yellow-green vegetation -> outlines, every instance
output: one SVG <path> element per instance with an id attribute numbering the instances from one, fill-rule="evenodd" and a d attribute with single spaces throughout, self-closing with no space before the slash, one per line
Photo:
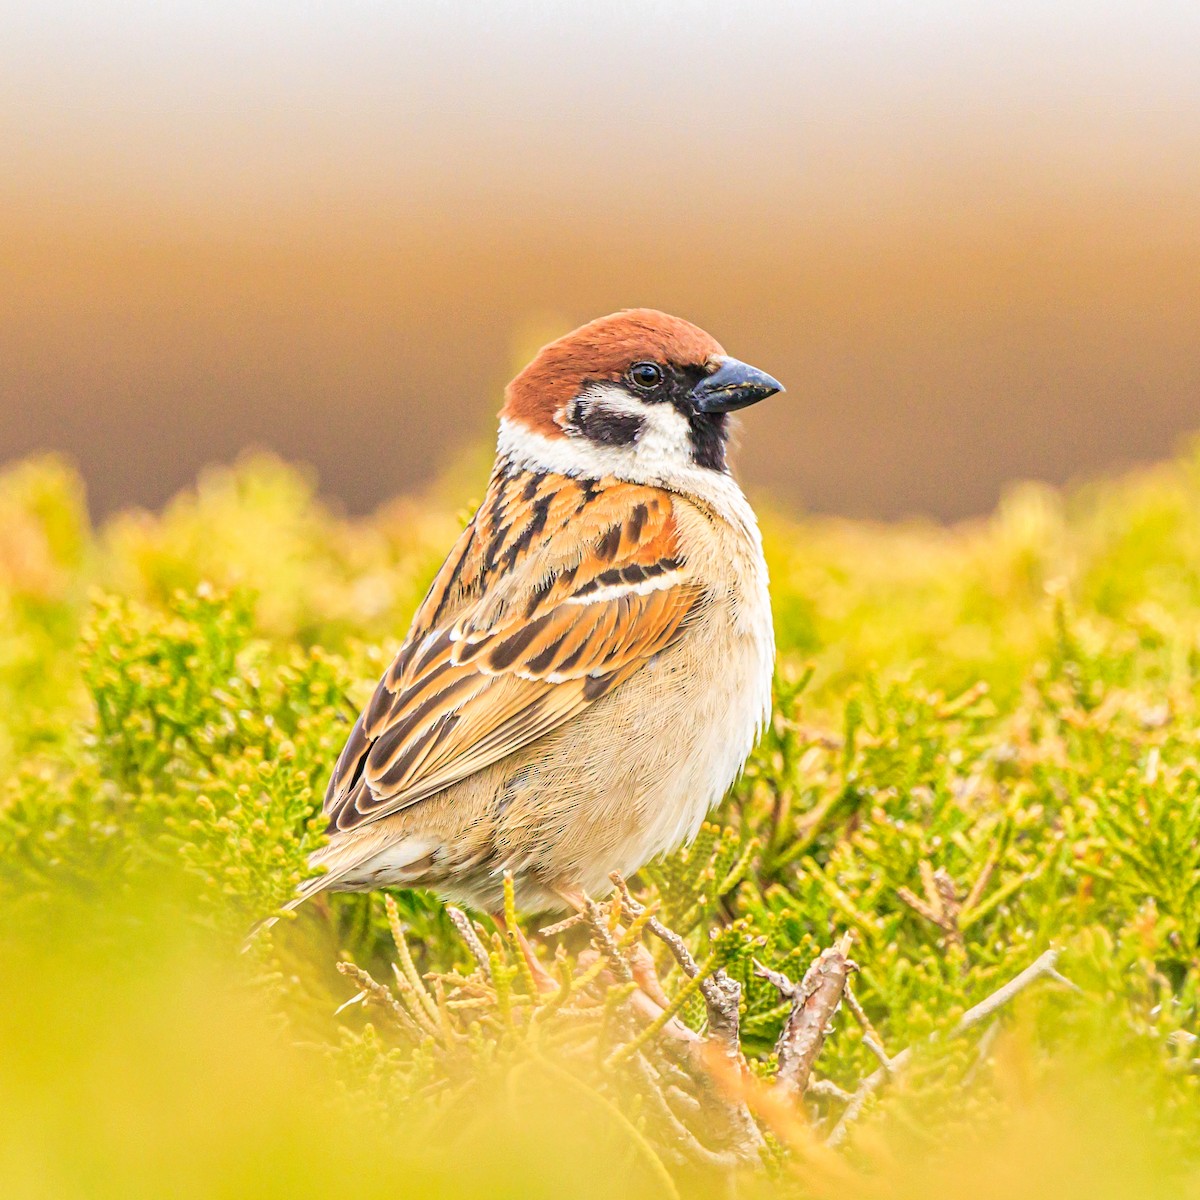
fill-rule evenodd
<path id="1" fill-rule="evenodd" d="M 588 922 L 540 936 L 561 991 L 539 996 L 506 939 L 421 895 L 328 898 L 242 945 L 248 930 L 290 896 L 321 833 L 316 815 L 330 764 L 465 515 L 467 496 L 405 499 L 360 522 L 331 516 L 301 473 L 265 457 L 211 472 L 160 516 L 128 515 L 92 530 L 77 477 L 55 459 L 18 464 L 0 475 L 0 1189 L 4 1197 L 812 1195 L 823 1197 L 1200 1197 L 1200 451 L 1149 471 L 1065 493 L 1027 485 L 1013 491 L 991 519 L 955 529 L 766 518 L 780 656 L 775 718 L 744 777 L 693 848 L 642 872 L 628 904 L 605 901 Z M 775 1041 L 793 1005 L 754 963 L 796 980 L 847 932 L 856 969 L 811 1071 L 790 1091 L 775 1084 Z M 638 1017 L 628 977 L 637 944 L 651 955 L 681 1020 L 709 1040 L 698 1051 Z M 1058 962 L 1008 1002 L 956 1031 L 966 1013 L 1055 948 Z M 740 1002 L 738 1041 L 719 1028 L 702 982 L 715 971 Z M 702 974 L 690 977 L 640 905 L 680 937 Z"/>

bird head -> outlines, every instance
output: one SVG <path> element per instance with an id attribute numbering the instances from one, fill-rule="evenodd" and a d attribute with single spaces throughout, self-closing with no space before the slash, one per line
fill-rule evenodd
<path id="1" fill-rule="evenodd" d="M 683 320 L 652 309 L 630 309 L 594 320 L 542 348 L 530 364 L 509 384 L 501 417 L 502 436 L 525 447 L 530 458 L 575 465 L 572 474 L 612 474 L 648 482 L 693 469 L 725 472 L 730 413 L 783 390 L 782 385 L 764 372 L 728 356 L 712 336 Z"/>

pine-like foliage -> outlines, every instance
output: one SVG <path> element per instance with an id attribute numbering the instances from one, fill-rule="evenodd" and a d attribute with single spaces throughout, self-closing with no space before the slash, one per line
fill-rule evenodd
<path id="1" fill-rule="evenodd" d="M 1200 1195 L 1200 454 L 1065 496 L 1032 485 L 1011 492 L 992 519 L 957 529 L 766 519 L 780 655 L 774 716 L 742 779 L 693 845 L 649 867 L 580 920 L 543 934 L 526 922 L 558 989 L 539 989 L 514 943 L 477 914 L 454 913 L 426 894 L 326 898 L 244 943 L 249 930 L 291 896 L 320 833 L 319 802 L 333 758 L 463 517 L 435 499 L 402 501 L 365 522 L 331 518 L 300 474 L 265 458 L 211 473 L 158 517 L 128 516 L 92 532 L 75 475 L 53 459 L 20 464 L 0 476 L 0 971 L 0 1109 L 0 1189 L 6 1195 L 592 1195 L 788 1194 L 821 1196 Z M 667 995 L 666 1013 L 647 1006 L 636 981 L 651 969 Z"/>

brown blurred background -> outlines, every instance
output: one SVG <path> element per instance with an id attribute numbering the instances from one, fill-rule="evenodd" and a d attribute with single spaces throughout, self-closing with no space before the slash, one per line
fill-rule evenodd
<path id="1" fill-rule="evenodd" d="M 795 508 L 884 517 L 920 512 L 949 519 L 986 510 L 1012 477 L 1060 480 L 1165 454 L 1200 418 L 1200 4 L 793 3 L 628 5 L 413 2 L 398 4 L 34 4 L 0 8 L 0 461 L 41 448 L 67 451 L 83 468 L 97 516 L 124 505 L 158 505 L 206 463 L 261 445 L 316 466 L 324 493 L 355 512 L 423 482 L 491 430 L 503 383 L 537 341 L 613 308 L 649 304 L 685 315 L 788 384 L 788 395 L 747 415 L 739 461 L 750 488 Z"/>

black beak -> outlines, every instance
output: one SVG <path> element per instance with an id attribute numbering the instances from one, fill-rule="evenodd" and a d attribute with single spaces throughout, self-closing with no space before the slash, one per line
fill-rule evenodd
<path id="1" fill-rule="evenodd" d="M 724 358 L 715 372 L 701 380 L 692 390 L 691 397 L 694 407 L 702 413 L 722 413 L 741 409 L 785 390 L 778 381 L 756 368 L 732 358 Z"/>

